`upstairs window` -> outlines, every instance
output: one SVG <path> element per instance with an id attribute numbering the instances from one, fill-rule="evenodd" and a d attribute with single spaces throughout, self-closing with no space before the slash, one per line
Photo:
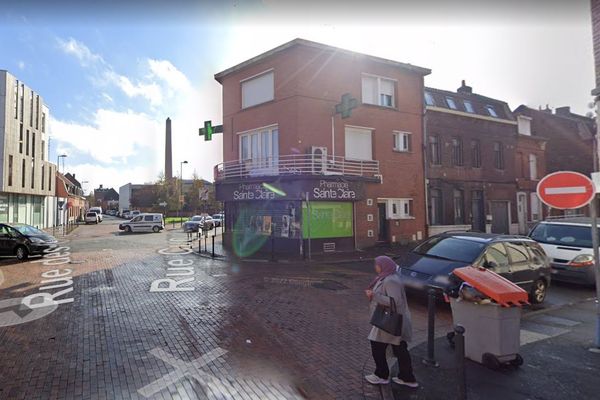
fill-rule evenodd
<path id="1" fill-rule="evenodd" d="M 452 141 L 452 145 L 453 165 L 456 166 L 462 166 L 463 164 L 463 147 L 462 140 L 459 138 L 453 138 Z"/>
<path id="2" fill-rule="evenodd" d="M 494 165 L 496 169 L 504 169 L 504 164 L 503 147 L 501 142 L 494 142 L 493 146 L 494 152 Z"/>
<path id="3" fill-rule="evenodd" d="M 537 158 L 535 154 L 530 154 L 529 157 L 529 163 L 530 179 L 533 180 L 537 180 L 538 178 L 537 165 Z"/>
<path id="4" fill-rule="evenodd" d="M 431 164 L 436 165 L 441 165 L 441 144 L 439 138 L 436 136 L 429 136 L 429 152 L 430 160 Z"/>
<path id="5" fill-rule="evenodd" d="M 471 159 L 472 167 L 475 168 L 480 168 L 481 166 L 480 140 L 472 140 L 471 143 Z"/>
<path id="6" fill-rule="evenodd" d="M 517 115 L 518 129 L 518 133 L 522 135 L 532 136 L 531 135 L 531 118 L 524 116 L 519 115 L 518 117 Z"/>
<path id="7" fill-rule="evenodd" d="M 455 189 L 453 192 L 454 219 L 454 224 L 458 225 L 463 224 L 465 220 L 464 217 L 464 195 L 462 190 Z"/>
<path id="8" fill-rule="evenodd" d="M 388 107 L 395 107 L 395 81 L 390 79 L 368 75 L 362 75 L 362 102 L 366 104 L 370 104 Z"/>
<path id="9" fill-rule="evenodd" d="M 388 201 L 388 205 L 389 209 L 388 212 L 391 219 L 410 219 L 414 218 L 413 213 L 413 199 L 391 199 Z"/>
<path id="10" fill-rule="evenodd" d="M 411 133 L 407 132 L 400 132 L 397 131 L 393 132 L 394 142 L 394 150 L 401 152 L 410 152 L 412 149 L 412 137 Z"/>
<path id="11" fill-rule="evenodd" d="M 273 100 L 274 98 L 274 71 L 268 71 L 257 76 L 241 81 L 242 101 L 242 108 L 246 108 Z"/>
<path id="12" fill-rule="evenodd" d="M 347 159 L 358 160 L 372 160 L 372 130 L 350 127 L 345 127 L 345 156 Z"/>
<path id="13" fill-rule="evenodd" d="M 498 116 L 493 106 L 489 105 L 486 105 L 485 107 L 489 115 L 493 117 L 498 117 Z"/>
<path id="14" fill-rule="evenodd" d="M 431 106 L 435 106 L 435 101 L 431 93 L 427 92 L 425 92 L 425 101 L 427 105 Z"/>
<path id="15" fill-rule="evenodd" d="M 19 81 L 17 80 L 15 81 L 14 90 L 14 115 L 15 119 L 18 119 L 18 113 L 19 93 Z"/>
<path id="16" fill-rule="evenodd" d="M 472 113 L 474 113 L 475 112 L 472 104 L 470 101 L 465 100 L 464 103 L 465 108 L 467 112 Z"/>
<path id="17" fill-rule="evenodd" d="M 446 102 L 449 108 L 456 110 L 457 108 L 456 104 L 453 98 L 449 97 L 446 97 Z"/>

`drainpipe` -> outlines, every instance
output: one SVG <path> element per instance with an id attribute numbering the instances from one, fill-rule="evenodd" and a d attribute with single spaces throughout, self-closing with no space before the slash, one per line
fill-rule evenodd
<path id="1" fill-rule="evenodd" d="M 332 155 L 332 159 L 335 164 L 335 137 L 334 118 L 335 114 L 331 116 L 331 131 L 332 149 L 331 153 Z"/>
<path id="2" fill-rule="evenodd" d="M 423 136 L 422 151 L 423 169 L 424 173 L 425 211 L 425 223 L 426 221 L 425 231 L 423 237 L 429 237 L 429 227 L 430 223 L 429 218 L 429 212 L 428 185 L 429 187 L 428 175 L 427 150 L 428 141 L 427 128 L 426 111 L 426 107 L 424 104 L 424 88 L 423 86 L 422 94 L 423 108 L 423 112 L 421 117 L 422 121 Z"/>

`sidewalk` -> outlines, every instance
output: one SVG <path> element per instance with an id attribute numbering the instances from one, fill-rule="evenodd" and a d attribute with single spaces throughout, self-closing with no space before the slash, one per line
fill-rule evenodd
<path id="1" fill-rule="evenodd" d="M 527 315 L 522 321 L 520 353 L 524 359 L 524 365 L 517 369 L 507 368 L 495 372 L 467 359 L 466 361 L 467 399 L 472 400 L 538 399 L 551 400 L 598 398 L 600 391 L 600 382 L 597 377 L 600 372 L 600 354 L 588 351 L 592 346 L 595 335 L 595 305 L 593 301 L 587 301 L 564 307 Z M 422 361 L 427 355 L 427 343 L 420 344 L 411 350 L 416 376 L 422 386 L 416 390 L 391 385 L 395 399 L 457 399 L 457 374 L 455 368 L 454 353 L 445 338 L 440 338 L 435 341 L 436 358 L 440 365 L 439 368 L 426 367 Z"/>

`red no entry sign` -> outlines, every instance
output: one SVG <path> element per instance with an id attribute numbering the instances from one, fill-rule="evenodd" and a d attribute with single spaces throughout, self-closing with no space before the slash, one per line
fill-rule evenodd
<path id="1" fill-rule="evenodd" d="M 568 171 L 560 171 L 548 175 L 541 179 L 537 186 L 537 193 L 540 199 L 546 204 L 551 207 L 559 209 L 574 209 L 582 207 L 590 203 L 595 194 L 595 188 L 591 179 L 584 175 L 576 172 Z"/>

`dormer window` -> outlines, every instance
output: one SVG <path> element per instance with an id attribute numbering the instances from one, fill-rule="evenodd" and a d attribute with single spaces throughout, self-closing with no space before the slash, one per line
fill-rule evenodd
<path id="1" fill-rule="evenodd" d="M 449 108 L 456 110 L 457 108 L 456 104 L 453 98 L 449 97 L 446 97 L 446 102 Z"/>
<path id="2" fill-rule="evenodd" d="M 431 93 L 427 92 L 425 92 L 425 101 L 427 105 L 431 106 L 435 106 L 435 102 L 433 97 Z"/>
<path id="3" fill-rule="evenodd" d="M 485 107 L 489 115 L 493 117 L 498 117 L 498 116 L 493 106 L 489 105 L 486 105 Z"/>
<path id="4" fill-rule="evenodd" d="M 525 116 L 519 115 L 518 117 L 517 115 L 518 129 L 518 133 L 522 135 L 525 135 L 530 136 L 531 134 L 531 118 Z"/>
<path id="5" fill-rule="evenodd" d="M 474 113 L 475 112 L 472 104 L 470 101 L 465 100 L 464 103 L 465 108 L 467 112 L 472 113 Z"/>

